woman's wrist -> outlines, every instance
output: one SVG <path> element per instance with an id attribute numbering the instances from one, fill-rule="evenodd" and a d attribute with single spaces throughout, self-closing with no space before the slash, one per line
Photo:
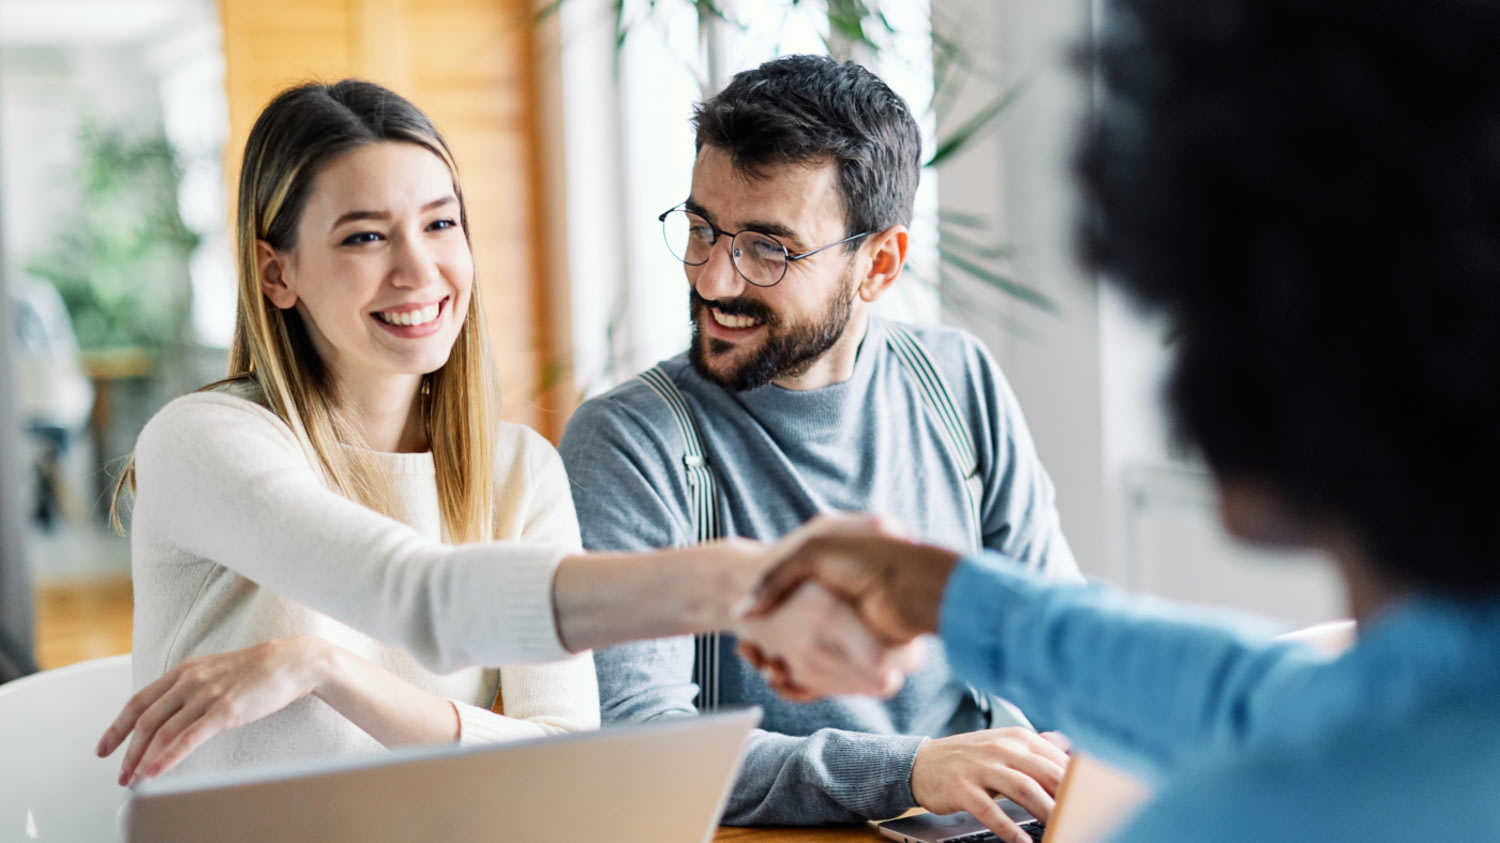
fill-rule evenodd
<path id="1" fill-rule="evenodd" d="M 747 539 L 728 539 L 686 548 L 632 553 L 575 554 L 562 559 L 553 581 L 553 598 L 559 637 L 566 648 L 574 652 L 645 638 L 656 638 L 728 628 L 769 560 L 765 547 Z"/>
<path id="2" fill-rule="evenodd" d="M 753 541 L 737 538 L 729 538 L 691 548 L 687 551 L 704 558 L 695 559 L 694 564 L 701 567 L 705 564 L 713 565 L 716 574 L 711 577 L 697 582 L 702 611 L 693 624 L 703 630 L 726 629 L 733 627 L 743 613 L 750 595 L 766 570 L 769 558 L 766 545 Z"/>
<path id="3" fill-rule="evenodd" d="M 287 643 L 296 648 L 295 667 L 300 672 L 310 695 L 332 705 L 344 686 L 349 672 L 345 651 L 316 636 L 307 635 L 289 639 Z"/>

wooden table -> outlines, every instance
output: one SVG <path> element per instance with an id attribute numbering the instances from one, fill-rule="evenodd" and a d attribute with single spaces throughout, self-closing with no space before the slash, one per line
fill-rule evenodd
<path id="1" fill-rule="evenodd" d="M 868 826 L 858 825 L 818 828 L 742 828 L 721 826 L 714 838 L 714 843 L 799 843 L 852 843 L 856 842 L 869 843 L 884 840 L 877 832 Z"/>

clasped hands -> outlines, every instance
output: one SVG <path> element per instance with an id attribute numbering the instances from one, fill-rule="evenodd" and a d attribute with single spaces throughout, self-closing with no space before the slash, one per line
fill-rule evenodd
<path id="1" fill-rule="evenodd" d="M 858 694 L 888 697 L 900 689 L 906 675 L 920 666 L 923 653 L 919 635 L 936 632 L 941 595 L 958 557 L 952 552 L 907 541 L 894 524 L 871 515 L 825 515 L 817 518 L 785 537 L 772 549 L 772 560 L 734 629 L 740 640 L 740 654 L 756 667 L 779 694 L 798 702 L 828 695 Z"/>
<path id="2" fill-rule="evenodd" d="M 958 559 L 957 553 L 906 541 L 891 524 L 870 516 L 822 516 L 785 538 L 772 552 L 773 558 L 737 628 L 741 653 L 783 697 L 803 701 L 834 694 L 892 695 L 922 660 L 922 635 L 937 632 L 942 595 Z M 910 777 L 914 801 L 922 808 L 942 814 L 965 809 L 1003 840 L 1027 843 L 1032 839 L 995 803 L 995 796 L 1007 796 L 1045 822 L 1049 817 L 1068 762 L 1066 738 L 1056 733 L 1038 734 L 1022 727 L 978 731 L 926 740 L 918 750 Z"/>

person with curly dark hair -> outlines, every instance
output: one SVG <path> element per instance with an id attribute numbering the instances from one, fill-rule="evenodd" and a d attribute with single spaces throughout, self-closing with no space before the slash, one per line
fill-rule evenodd
<path id="1" fill-rule="evenodd" d="M 966 556 L 880 536 L 816 535 L 793 551 L 764 585 L 762 608 L 810 578 L 853 602 L 876 637 L 891 645 L 938 631 L 959 674 L 1057 724 L 1082 748 L 1146 774 L 1158 793 L 1114 841 L 1371 840 L 1403 836 L 1471 841 L 1500 839 L 1500 552 L 1493 483 L 1500 472 L 1500 70 L 1500 9 L 1478 0 L 1356 4 L 1334 0 L 1112 0 L 1094 56 L 1102 99 L 1082 144 L 1083 250 L 1096 270 L 1175 325 L 1175 362 L 1167 397 L 1181 435 L 1197 445 L 1218 478 L 1226 526 L 1242 538 L 1322 547 L 1336 560 L 1359 631 L 1357 644 L 1339 657 L 1100 589 L 1045 585 L 988 554 Z M 793 696 L 827 690 L 803 659 L 836 641 L 830 635 L 797 648 L 752 653 Z"/>

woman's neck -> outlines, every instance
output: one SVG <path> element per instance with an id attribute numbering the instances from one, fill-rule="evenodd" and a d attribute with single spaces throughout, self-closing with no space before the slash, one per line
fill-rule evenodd
<path id="1" fill-rule="evenodd" d="M 345 384 L 340 391 L 340 408 L 359 431 L 366 447 L 376 451 L 399 453 L 416 453 L 430 449 L 419 396 L 422 381 L 420 377 L 402 377 L 354 389 Z"/>

